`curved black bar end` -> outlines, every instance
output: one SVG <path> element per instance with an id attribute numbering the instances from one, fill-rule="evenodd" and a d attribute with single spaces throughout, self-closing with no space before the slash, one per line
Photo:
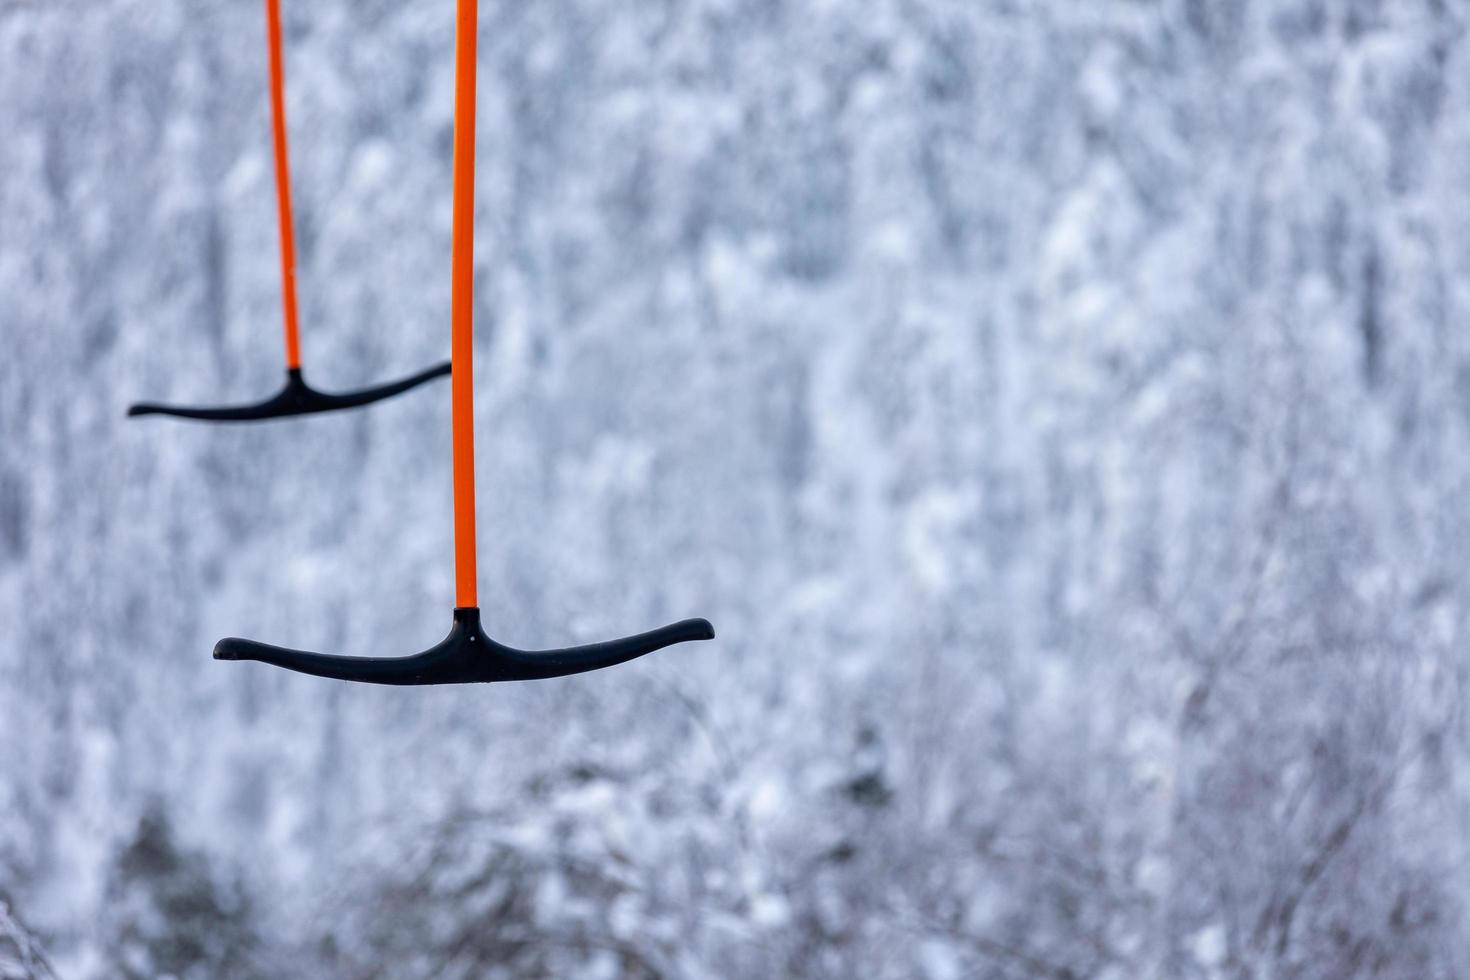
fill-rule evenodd
<path id="1" fill-rule="evenodd" d="M 253 660 L 312 675 L 341 680 L 394 685 L 432 685 L 545 679 L 600 669 L 622 663 L 677 643 L 713 639 L 716 633 L 706 619 L 690 619 L 625 638 L 557 650 L 525 651 L 502 645 L 483 632 L 478 607 L 455 608 L 451 630 L 442 642 L 416 655 L 398 658 L 346 657 L 293 650 L 237 638 L 222 639 L 214 646 L 214 660 Z"/>

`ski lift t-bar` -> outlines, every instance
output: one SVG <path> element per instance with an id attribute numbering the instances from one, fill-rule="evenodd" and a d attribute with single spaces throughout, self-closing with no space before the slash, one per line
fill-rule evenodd
<path id="1" fill-rule="evenodd" d="M 481 627 L 477 593 L 473 424 L 473 251 L 477 0 L 457 0 L 452 226 L 452 438 L 456 582 L 456 606 L 449 635 L 437 645 L 413 656 L 393 658 L 344 657 L 292 650 L 237 638 L 225 638 L 215 646 L 214 657 L 221 660 L 254 660 L 321 677 L 393 685 L 423 685 L 542 679 L 594 670 L 624 662 L 679 642 L 712 639 L 715 631 L 706 619 L 689 619 L 645 633 L 600 643 L 555 650 L 525 651 L 507 647 L 490 638 Z"/>
<path id="2" fill-rule="evenodd" d="M 284 86 L 284 60 L 279 0 L 265 0 L 272 129 L 277 197 L 286 370 L 286 385 L 272 397 L 254 404 L 220 407 L 186 407 L 143 402 L 130 407 L 128 416 L 163 415 L 213 422 L 258 421 L 353 408 L 390 398 L 450 372 L 450 363 L 443 363 L 398 381 L 344 393 L 327 393 L 311 387 L 304 379 L 301 366 L 296 287 L 294 235 L 290 183 Z"/>

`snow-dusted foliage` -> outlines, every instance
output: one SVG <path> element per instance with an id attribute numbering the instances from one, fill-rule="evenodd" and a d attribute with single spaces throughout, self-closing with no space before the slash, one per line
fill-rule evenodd
<path id="1" fill-rule="evenodd" d="M 18 921 L 4 902 L 0 900 L 0 980 L 53 980 L 54 974 L 44 952 L 32 934 Z"/>
<path id="2" fill-rule="evenodd" d="M 344 653 L 405 655 L 441 638 L 452 606 L 448 392 L 442 383 L 363 412 L 251 428 L 124 419 L 129 401 L 233 402 L 263 396 L 281 379 L 278 274 L 260 4 L 217 0 L 0 0 L 0 888 L 67 977 L 317 977 L 1428 978 L 1466 975 L 1470 952 L 1465 638 L 1470 629 L 1470 11 L 1463 0 L 483 0 L 480 46 L 477 361 L 482 606 L 491 632 L 511 644 L 554 646 L 707 615 L 721 636 L 592 676 L 516 686 L 421 690 L 355 688 L 208 656 L 224 634 Z M 451 0 L 285 0 L 306 374 L 334 389 L 414 371 L 448 353 Z"/>

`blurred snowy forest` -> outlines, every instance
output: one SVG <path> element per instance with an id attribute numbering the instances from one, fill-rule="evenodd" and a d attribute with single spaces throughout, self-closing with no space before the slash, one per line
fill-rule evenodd
<path id="1" fill-rule="evenodd" d="M 481 601 L 490 631 L 508 643 L 550 647 L 707 615 L 720 637 L 591 676 L 524 685 L 408 690 L 352 686 L 209 657 L 224 634 L 351 654 L 406 655 L 442 637 L 452 604 L 448 386 L 441 382 L 367 411 L 250 427 L 124 419 L 130 401 L 235 402 L 266 396 L 282 375 L 262 5 L 256 0 L 0 0 L 0 975 L 89 978 L 1285 978 L 1470 977 L 1470 721 L 1463 711 L 1470 608 L 1470 5 L 1464 0 L 486 0 L 481 4 L 477 339 Z M 307 377 L 336 390 L 416 370 L 447 355 L 453 4 L 448 0 L 285 0 L 287 71 Z"/>

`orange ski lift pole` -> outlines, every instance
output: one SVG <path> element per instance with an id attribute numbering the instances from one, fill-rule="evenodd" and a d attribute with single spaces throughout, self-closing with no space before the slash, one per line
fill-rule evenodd
<path id="1" fill-rule="evenodd" d="M 295 277 L 295 255 L 284 95 L 284 73 L 279 0 L 265 0 L 269 59 L 270 96 L 279 226 L 285 349 L 287 375 L 284 389 L 264 401 L 247 405 L 209 408 L 170 406 L 144 402 L 129 407 L 129 416 L 156 414 L 216 422 L 254 421 L 359 407 L 402 393 L 430 380 L 450 373 L 450 363 L 444 363 L 398 381 L 346 393 L 325 393 L 310 387 L 302 377 Z"/>
<path id="2" fill-rule="evenodd" d="M 477 602 L 473 425 L 473 273 L 474 160 L 477 0 L 457 0 L 455 126 L 454 130 L 452 256 L 452 438 L 456 577 L 456 606 L 449 635 L 437 645 L 413 656 L 392 658 L 346 657 L 292 650 L 237 638 L 222 639 L 213 649 L 218 660 L 252 660 L 326 678 L 392 685 L 424 685 L 542 679 L 594 670 L 624 662 L 679 642 L 712 639 L 715 631 L 706 619 L 691 619 L 626 638 L 559 650 L 523 651 L 497 643 L 483 631 Z"/>

